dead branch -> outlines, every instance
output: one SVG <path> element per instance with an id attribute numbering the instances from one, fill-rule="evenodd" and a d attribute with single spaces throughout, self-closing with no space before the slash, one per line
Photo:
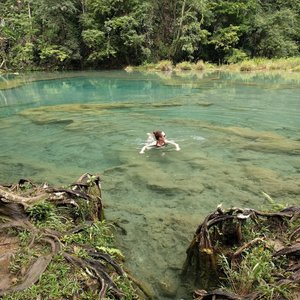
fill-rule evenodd
<path id="1" fill-rule="evenodd" d="M 300 256 L 300 243 L 295 243 L 294 245 L 284 248 L 278 251 L 273 254 L 274 257 L 285 255 L 290 256 Z"/>
<path id="2" fill-rule="evenodd" d="M 72 197 L 70 198 L 76 197 L 81 198 L 86 200 L 90 200 L 91 198 L 91 196 L 84 192 L 75 190 L 67 189 L 56 189 L 52 188 L 47 190 L 49 191 L 47 192 L 55 194 L 58 196 L 61 195 L 66 195 L 68 197 Z"/>
<path id="3" fill-rule="evenodd" d="M 29 206 L 30 204 L 43 200 L 47 199 L 48 197 L 47 193 L 43 193 L 36 196 L 30 197 L 23 197 L 13 193 L 6 190 L 1 186 L 0 187 L 0 197 L 3 202 L 7 202 L 8 203 L 10 202 L 22 204 L 25 208 Z"/>
<path id="4" fill-rule="evenodd" d="M 289 239 L 292 240 L 297 239 L 297 238 L 300 233 L 300 226 L 298 227 L 290 234 Z"/>
<path id="5" fill-rule="evenodd" d="M 249 248 L 255 244 L 259 242 L 262 242 L 266 239 L 262 238 L 258 238 L 260 237 L 256 238 L 245 244 L 239 248 L 234 253 L 232 257 L 232 260 L 236 259 L 245 249 Z"/>
<path id="6" fill-rule="evenodd" d="M 4 58 L 0 66 L 0 68 L 1 70 L 4 65 L 6 67 L 3 67 L 7 70 L 6 64 L 6 60 Z"/>

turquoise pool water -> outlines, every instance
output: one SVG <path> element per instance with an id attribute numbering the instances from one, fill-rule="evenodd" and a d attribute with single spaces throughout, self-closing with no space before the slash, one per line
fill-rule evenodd
<path id="1" fill-rule="evenodd" d="M 116 221 L 125 231 L 127 235 L 119 235 L 118 240 L 127 258 L 126 267 L 138 278 L 145 281 L 160 299 L 189 299 L 186 288 L 181 286 L 179 274 L 185 258 L 185 251 L 203 217 L 222 203 L 225 209 L 233 206 L 263 208 L 269 205 L 262 192 L 266 193 L 279 203 L 299 204 L 299 188 L 300 148 L 299 136 L 300 114 L 300 75 L 287 73 L 255 74 L 228 73 L 162 74 L 127 73 L 123 71 L 105 71 L 101 72 L 48 73 L 0 76 L 0 183 L 15 183 L 21 178 L 27 178 L 37 182 L 46 182 L 58 186 L 72 183 L 85 172 L 100 174 L 107 219 Z M 180 143 L 181 151 L 177 152 L 171 146 L 161 149 L 153 149 L 143 154 L 138 153 L 147 138 L 147 133 L 157 129 L 165 130 L 168 138 Z"/>

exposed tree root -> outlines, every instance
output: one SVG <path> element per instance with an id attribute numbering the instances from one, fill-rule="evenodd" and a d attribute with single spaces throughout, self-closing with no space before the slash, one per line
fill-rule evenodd
<path id="1" fill-rule="evenodd" d="M 220 206 L 213 213 L 209 214 L 196 230 L 194 237 L 186 251 L 187 255 L 185 263 L 183 267 L 183 275 L 187 278 L 193 278 L 196 286 L 201 288 L 194 292 L 194 299 L 261 299 L 261 295 L 257 292 L 253 292 L 247 295 L 238 295 L 224 291 L 219 289 L 207 292 L 212 287 L 216 287 L 220 285 L 220 279 L 224 274 L 217 263 L 221 254 L 226 256 L 231 267 L 237 269 L 243 258 L 242 254 L 260 243 L 264 243 L 266 248 L 271 241 L 264 236 L 257 237 L 249 241 L 245 241 L 243 234 L 243 228 L 247 219 L 251 220 L 258 228 L 261 222 L 266 221 L 268 225 L 272 224 L 275 231 L 281 230 L 283 234 L 287 224 L 298 219 L 300 215 L 300 207 L 289 207 L 281 211 L 269 213 L 250 209 L 233 208 L 227 211 L 222 210 Z M 296 240 L 300 231 L 299 226 L 288 236 L 290 245 L 274 252 L 273 257 L 285 256 L 290 259 L 289 265 L 290 277 L 283 279 L 278 279 L 278 284 L 287 283 L 299 284 L 300 272 L 300 265 L 298 261 L 300 254 L 300 240 Z M 232 251 L 232 247 L 237 247 L 235 251 Z"/>
<path id="2" fill-rule="evenodd" d="M 46 245 L 50 245 L 50 252 L 45 254 L 40 254 L 37 258 L 33 258 L 27 269 L 18 280 L 18 284 L 6 280 L 6 285 L 1 284 L 0 296 L 26 289 L 36 283 L 44 272 L 54 256 L 58 253 L 73 265 L 80 269 L 98 282 L 98 299 L 104 299 L 108 290 L 113 294 L 116 299 L 121 299 L 123 294 L 116 285 L 112 276 L 115 272 L 119 276 L 127 276 L 120 265 L 108 254 L 100 251 L 90 246 L 87 246 L 88 257 L 79 257 L 74 251 L 74 247 L 65 247 L 63 237 L 68 234 L 78 233 L 88 227 L 92 225 L 94 221 L 98 221 L 104 218 L 102 201 L 100 180 L 99 176 L 94 176 L 90 174 L 83 174 L 77 182 L 73 184 L 70 189 L 62 189 L 52 188 L 47 185 L 39 186 L 35 185 L 30 180 L 21 179 L 17 185 L 7 186 L 0 186 L 0 233 L 4 234 L 8 228 L 30 232 L 32 236 L 27 246 L 28 249 Z M 29 217 L 27 209 L 45 200 L 59 207 L 63 206 L 80 208 L 79 202 L 85 201 L 89 208 L 89 214 L 85 216 L 85 222 L 79 225 L 74 227 L 66 232 L 62 232 L 40 227 L 36 227 Z"/>

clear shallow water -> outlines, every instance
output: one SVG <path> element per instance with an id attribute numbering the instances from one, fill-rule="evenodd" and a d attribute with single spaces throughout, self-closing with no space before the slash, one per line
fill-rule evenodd
<path id="1" fill-rule="evenodd" d="M 266 193 L 280 203 L 299 204 L 299 176 L 300 74 L 256 74 L 218 73 L 175 76 L 160 74 L 127 73 L 122 71 L 105 72 L 47 73 L 0 77 L 0 183 L 13 183 L 22 178 L 29 178 L 38 182 L 46 181 L 55 185 L 65 185 L 75 181 L 85 172 L 99 173 L 101 177 L 107 218 L 118 222 L 127 234 L 117 236 L 127 259 L 127 268 L 138 278 L 145 281 L 161 300 L 169 293 L 171 299 L 189 298 L 184 287 L 179 287 L 179 276 L 187 248 L 195 230 L 206 214 L 214 210 L 220 202 L 225 209 L 234 206 L 262 208 L 268 204 L 261 192 Z M 141 155 L 139 151 L 147 137 L 146 133 L 160 128 L 166 132 L 169 139 L 173 139 L 180 144 L 181 151 L 177 152 L 170 146 L 163 149 L 154 149 Z"/>

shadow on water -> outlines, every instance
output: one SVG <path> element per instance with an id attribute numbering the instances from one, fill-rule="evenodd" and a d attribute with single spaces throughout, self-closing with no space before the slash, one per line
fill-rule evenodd
<path id="1" fill-rule="evenodd" d="M 8 82 L 12 81 L 10 88 L 0 90 L 0 131 L 1 137 L 0 160 L 0 182 L 15 182 L 22 178 L 59 185 L 69 184 L 85 172 L 100 173 L 107 218 L 118 224 L 118 240 L 127 258 L 126 265 L 130 272 L 147 284 L 160 299 L 189 299 L 193 282 L 184 282 L 180 276 L 186 250 L 196 228 L 207 214 L 215 209 L 220 202 L 225 207 L 235 206 L 259 208 L 266 204 L 262 191 L 268 194 L 274 199 L 282 203 L 295 204 L 299 201 L 299 161 L 300 145 L 298 133 L 299 125 L 299 87 L 300 75 L 219 73 L 209 74 L 203 73 L 181 76 L 117 72 L 59 73 L 51 76 L 47 74 L 38 81 L 29 76 L 8 78 Z M 164 129 L 169 139 L 173 139 L 180 144 L 181 151 L 177 152 L 170 146 L 160 149 L 153 149 L 141 155 L 139 151 L 147 137 L 146 133 L 156 129 Z"/>

